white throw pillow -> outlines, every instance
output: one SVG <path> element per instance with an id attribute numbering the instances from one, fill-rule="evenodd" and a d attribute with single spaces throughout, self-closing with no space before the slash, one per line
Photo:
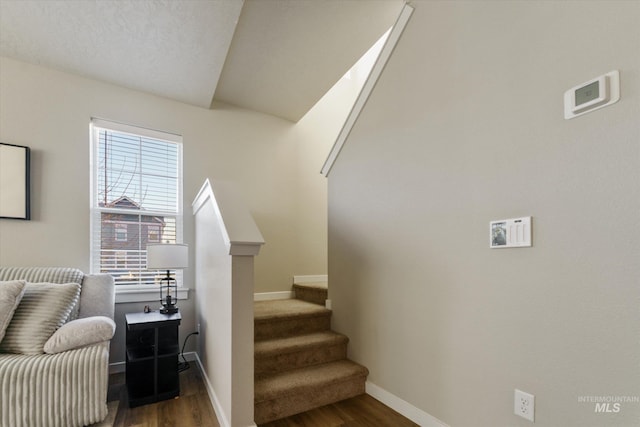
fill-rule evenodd
<path id="1" fill-rule="evenodd" d="M 110 318 L 103 316 L 95 316 L 91 317 L 77 319 L 69 322 L 60 327 L 48 340 L 44 346 L 44 353 L 53 354 L 109 340 L 113 337 L 116 327 L 115 322 Z"/>
<path id="2" fill-rule="evenodd" d="M 17 307 L 23 296 L 25 290 L 26 282 L 21 280 L 14 280 L 12 281 L 0 281 L 0 342 L 2 341 L 6 330 L 12 318 Z"/>
<path id="3" fill-rule="evenodd" d="M 23 297 L 18 306 L 8 327 L 4 338 L 0 345 L 0 352 L 26 354 L 41 354 L 45 343 L 58 328 L 63 325 L 77 302 L 80 294 L 80 285 L 76 283 L 62 284 L 40 283 L 27 283 Z"/>

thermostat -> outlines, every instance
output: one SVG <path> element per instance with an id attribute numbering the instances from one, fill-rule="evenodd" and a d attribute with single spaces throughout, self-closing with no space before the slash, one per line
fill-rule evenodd
<path id="1" fill-rule="evenodd" d="M 586 113 L 612 104 L 618 101 L 620 97 L 619 72 L 618 69 L 610 72 L 574 87 L 564 93 L 564 113 L 565 119 L 570 119 Z"/>

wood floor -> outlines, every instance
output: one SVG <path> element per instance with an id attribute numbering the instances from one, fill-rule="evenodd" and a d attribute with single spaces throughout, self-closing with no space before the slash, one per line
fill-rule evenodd
<path id="1" fill-rule="evenodd" d="M 113 427 L 220 427 L 209 399 L 201 374 L 193 362 L 190 369 L 180 373 L 180 382 L 181 392 L 179 398 L 164 401 L 131 409 L 127 406 L 124 382 L 124 374 L 111 374 L 108 400 L 112 402 L 120 400 L 116 414 L 109 414 L 114 418 Z M 362 395 L 350 399 L 259 426 L 260 427 L 413 427 L 419 426 L 368 395 Z"/>
<path id="2" fill-rule="evenodd" d="M 369 395 L 365 394 L 283 419 L 260 425 L 259 427 L 419 427 L 419 426 L 383 404 Z"/>
<path id="3" fill-rule="evenodd" d="M 129 408 L 126 399 L 126 391 L 124 385 L 125 378 L 123 374 L 115 374 L 110 376 L 110 383 L 108 401 L 121 400 L 112 427 L 220 427 L 211 404 L 201 374 L 193 362 L 190 369 L 180 373 L 180 397 L 134 408 Z"/>

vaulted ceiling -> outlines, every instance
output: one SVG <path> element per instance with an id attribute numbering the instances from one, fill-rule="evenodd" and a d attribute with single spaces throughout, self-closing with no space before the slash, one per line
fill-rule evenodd
<path id="1" fill-rule="evenodd" d="M 296 121 L 300 119 L 333 85 L 394 23 L 404 2 L 400 0 L 124 0 L 109 1 L 89 0 L 0 0 L 0 55 L 65 71 L 207 108 L 218 101 Z"/>

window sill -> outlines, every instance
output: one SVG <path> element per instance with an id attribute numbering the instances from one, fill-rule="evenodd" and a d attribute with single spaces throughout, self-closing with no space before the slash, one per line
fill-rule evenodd
<path id="1" fill-rule="evenodd" d="M 116 286 L 116 291 L 115 300 L 116 304 L 121 303 L 146 302 L 159 302 L 160 298 L 160 291 L 158 286 L 134 286 L 123 285 L 119 286 Z M 188 300 L 189 288 L 182 287 L 178 287 L 178 300 Z"/>

